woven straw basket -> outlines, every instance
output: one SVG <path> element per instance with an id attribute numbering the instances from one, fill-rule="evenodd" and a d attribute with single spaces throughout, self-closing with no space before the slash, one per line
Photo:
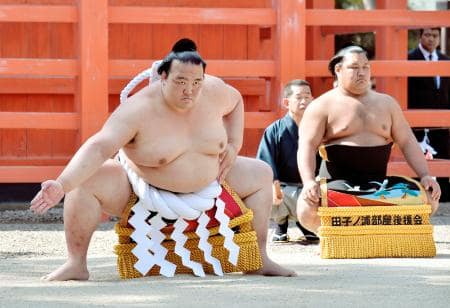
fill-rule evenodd
<path id="1" fill-rule="evenodd" d="M 212 246 L 212 255 L 221 262 L 222 269 L 224 273 L 255 271 L 262 267 L 262 262 L 258 247 L 256 233 L 252 227 L 253 212 L 245 206 L 243 202 L 231 188 L 227 184 L 223 184 L 223 188 L 229 193 L 241 209 L 242 215 L 231 219 L 229 225 L 235 232 L 233 240 L 240 248 L 237 267 L 228 262 L 228 250 L 223 247 L 224 237 L 218 233 L 219 227 L 217 226 L 209 229 L 210 235 L 208 241 Z M 131 251 L 136 245 L 130 237 L 134 230 L 128 223 L 132 206 L 136 203 L 136 197 L 133 193 L 129 201 L 127 208 L 123 213 L 121 221 L 115 225 L 115 230 L 118 236 L 119 242 L 115 247 L 115 252 L 118 257 L 117 263 L 119 275 L 122 279 L 143 277 L 133 266 L 138 261 Z M 211 265 L 204 260 L 203 253 L 198 247 L 199 237 L 193 232 L 185 232 L 188 239 L 184 246 L 191 251 L 191 260 L 202 263 L 205 273 L 213 273 L 213 269 Z M 177 266 L 176 273 L 192 273 L 191 269 L 182 265 L 181 258 L 174 251 L 175 243 L 170 238 L 170 234 L 166 234 L 166 239 L 162 244 L 168 251 L 166 259 Z M 155 275 L 159 275 L 159 266 L 154 266 L 145 276 Z"/>
<path id="2" fill-rule="evenodd" d="M 318 211 L 321 222 L 319 232 L 322 258 L 366 258 L 389 257 L 433 257 L 437 254 L 433 237 L 433 228 L 429 220 L 431 212 L 431 206 L 427 204 L 409 206 L 405 205 L 395 206 L 364 206 L 342 207 L 327 207 L 327 194 L 326 181 L 322 180 L 321 184 L 322 204 Z"/>

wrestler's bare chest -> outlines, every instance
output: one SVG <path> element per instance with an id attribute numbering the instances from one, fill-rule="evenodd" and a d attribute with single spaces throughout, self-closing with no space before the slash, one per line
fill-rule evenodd
<path id="1" fill-rule="evenodd" d="M 369 102 L 363 103 L 353 100 L 346 100 L 330 108 L 329 113 L 327 127 L 327 140 L 333 140 L 342 138 L 351 139 L 359 144 L 367 142 L 368 144 L 377 143 L 382 139 L 386 140 L 390 138 L 392 122 L 390 117 L 390 113 L 386 111 L 382 104 L 375 102 Z"/>
<path id="2" fill-rule="evenodd" d="M 135 137 L 124 149 L 128 156 L 136 164 L 141 166 L 158 168 L 169 164 L 177 160 L 189 159 L 189 157 L 198 155 L 216 158 L 225 148 L 227 141 L 227 136 L 220 110 L 214 110 L 211 108 L 203 108 L 191 114 L 167 114 L 151 117 L 140 125 L 139 130 Z"/>

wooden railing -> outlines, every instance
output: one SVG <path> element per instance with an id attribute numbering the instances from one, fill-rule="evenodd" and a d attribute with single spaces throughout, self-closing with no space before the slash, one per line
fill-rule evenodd
<path id="1" fill-rule="evenodd" d="M 263 129 L 281 114 L 277 103 L 281 87 L 293 78 L 305 78 L 314 80 L 313 87 L 316 97 L 329 87 L 330 78 L 327 68 L 328 60 L 334 52 L 332 42 L 334 34 L 346 33 L 360 29 L 377 31 L 377 48 L 383 56 L 372 61 L 372 76 L 381 77 L 380 90 L 396 97 L 412 127 L 450 126 L 450 110 L 406 110 L 406 76 L 450 75 L 450 62 L 429 63 L 419 61 L 406 62 L 406 29 L 432 25 L 450 26 L 450 11 L 416 12 L 406 10 L 406 0 L 392 2 L 380 1 L 385 9 L 369 11 L 356 11 L 334 10 L 334 0 L 312 1 L 311 7 L 306 8 L 306 1 L 284 0 L 273 1 L 274 6 L 266 8 L 209 8 L 108 6 L 108 0 L 78 0 L 76 5 L 0 5 L 0 23 L 72 23 L 76 30 L 76 57 L 72 59 L 0 58 L 0 94 L 10 93 L 25 94 L 73 94 L 75 98 L 75 110 L 70 112 L 36 112 L 14 111 L 0 112 L 0 129 L 24 129 L 77 130 L 80 144 L 99 129 L 109 113 L 109 95 L 117 95 L 127 80 L 148 67 L 153 60 L 125 59 L 111 59 L 108 50 L 108 32 L 112 24 L 223 25 L 255 25 L 267 30 L 273 51 L 272 59 L 208 59 L 208 73 L 222 77 L 246 94 L 265 98 L 258 111 L 245 112 L 245 124 L 247 129 Z M 54 177 L 60 172 L 69 157 L 44 157 L 16 158 L 0 158 L 0 182 L 35 182 Z M 433 175 L 450 176 L 450 162 L 437 160 L 429 163 Z M 413 175 L 411 171 L 403 161 L 391 161 L 389 171 Z M 394 46 L 393 51 L 384 51 L 389 46 Z"/>
<path id="2" fill-rule="evenodd" d="M 147 68 L 152 60 L 137 60 L 109 59 L 108 50 L 108 26 L 115 23 L 130 24 L 134 23 L 179 24 L 261 25 L 265 27 L 274 27 L 277 21 L 276 10 L 269 8 L 245 9 L 223 8 L 146 7 L 108 6 L 108 0 L 78 0 L 77 6 L 45 5 L 0 5 L 0 23 L 11 22 L 32 23 L 37 22 L 60 23 L 75 23 L 77 28 L 78 59 L 37 59 L 3 58 L 0 62 L 0 93 L 30 94 L 43 93 L 75 94 L 76 112 L 0 112 L 0 128 L 78 130 L 80 144 L 98 130 L 108 115 L 108 94 L 118 94 L 126 81 L 139 72 Z M 247 80 L 240 82 L 243 94 L 266 96 L 266 84 L 263 78 L 274 78 L 276 74 L 276 63 L 272 60 L 210 60 L 208 64 L 208 72 L 225 78 L 243 77 Z M 56 176 L 69 159 L 56 159 L 43 156 L 38 159 L 8 158 L 0 158 L 0 182 L 36 182 Z M 261 128 L 269 123 L 278 115 L 274 112 L 246 112 L 246 128 Z M 42 166 L 42 162 L 56 162 L 64 162 L 64 165 Z M 28 165 L 30 161 L 40 166 Z M 13 166 L 14 160 L 19 164 Z M 252 76 L 260 79 L 252 80 Z"/>

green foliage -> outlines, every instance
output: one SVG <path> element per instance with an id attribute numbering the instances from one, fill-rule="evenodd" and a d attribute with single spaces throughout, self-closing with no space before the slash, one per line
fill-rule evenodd
<path id="1" fill-rule="evenodd" d="M 409 50 L 413 49 L 417 47 L 419 42 L 419 30 L 409 30 L 408 33 L 408 50 Z"/>
<path id="2" fill-rule="evenodd" d="M 373 58 L 375 54 L 375 36 L 373 32 L 369 32 L 365 33 L 356 33 L 341 35 L 335 35 L 335 48 L 336 52 L 343 48 L 351 45 L 355 45 L 363 47 L 368 53 L 369 59 Z"/>
<path id="3" fill-rule="evenodd" d="M 375 33 L 354 33 L 353 34 L 337 35 L 335 37 L 335 48 L 336 52 L 341 49 L 347 46 L 352 45 L 357 45 L 362 47 L 368 51 L 369 58 L 373 58 L 375 54 Z M 361 9 L 365 9 L 363 0 L 335 0 L 335 9 L 351 9 L 356 10 Z M 408 30 L 408 50 L 414 49 L 418 46 L 419 40 L 419 30 Z"/>
<path id="4" fill-rule="evenodd" d="M 335 3 L 335 8 L 340 9 L 364 9 L 364 5 L 362 0 L 336 0 Z"/>
<path id="5" fill-rule="evenodd" d="M 341 49 L 350 45 L 357 45 L 362 47 L 368 52 L 369 58 L 373 58 L 375 51 L 375 38 L 374 33 L 351 33 L 353 34 L 337 35 L 335 37 L 335 48 L 336 52 Z M 363 0 L 335 0 L 335 9 L 349 9 L 354 10 L 365 9 L 364 5 Z"/>

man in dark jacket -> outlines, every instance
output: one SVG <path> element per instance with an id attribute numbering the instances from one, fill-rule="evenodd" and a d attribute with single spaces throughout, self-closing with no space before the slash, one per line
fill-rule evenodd
<path id="1" fill-rule="evenodd" d="M 408 77 L 408 108 L 413 109 L 450 109 L 450 76 L 433 76 L 429 77 Z M 412 50 L 408 54 L 408 60 L 433 61 L 448 61 L 450 58 L 436 49 L 439 45 L 440 41 L 440 28 L 430 28 L 420 29 L 420 39 L 418 47 Z M 432 154 L 436 158 L 450 158 L 450 148 L 449 143 L 450 141 L 448 128 L 428 128 L 427 134 L 424 129 L 413 129 L 414 133 L 417 139 L 421 144 L 424 151 L 427 143 L 431 146 L 431 153 L 428 153 L 427 158 Z M 446 201 L 450 199 L 450 187 L 448 178 L 442 178 L 438 181 L 441 186 L 442 192 L 441 201 Z"/>
<path id="2" fill-rule="evenodd" d="M 450 93 L 450 78 L 447 76 L 434 76 L 430 77 L 408 77 L 408 107 L 415 109 L 449 109 L 450 105 L 449 95 Z M 412 50 L 408 54 L 408 60 L 437 61 L 450 60 L 450 58 L 436 49 L 439 45 L 440 41 L 440 28 L 432 28 L 428 29 L 420 29 L 420 41 L 418 47 Z"/>
<path id="3" fill-rule="evenodd" d="M 298 135 L 298 125 L 301 120 L 305 109 L 312 100 L 312 96 L 310 86 L 308 82 L 300 79 L 295 79 L 290 81 L 284 88 L 283 93 L 282 106 L 288 110 L 284 117 L 273 122 L 265 131 L 260 143 L 257 154 L 257 158 L 266 162 L 271 166 L 274 175 L 273 192 L 273 204 L 271 218 L 277 223 L 272 239 L 273 242 L 286 242 L 289 240 L 287 232 L 289 219 L 295 220 L 298 227 L 306 237 L 299 242 L 302 244 L 308 244 L 317 243 L 319 240 L 315 234 L 306 229 L 297 221 L 296 206 L 298 197 L 302 187 L 300 176 L 297 163 Z"/>

